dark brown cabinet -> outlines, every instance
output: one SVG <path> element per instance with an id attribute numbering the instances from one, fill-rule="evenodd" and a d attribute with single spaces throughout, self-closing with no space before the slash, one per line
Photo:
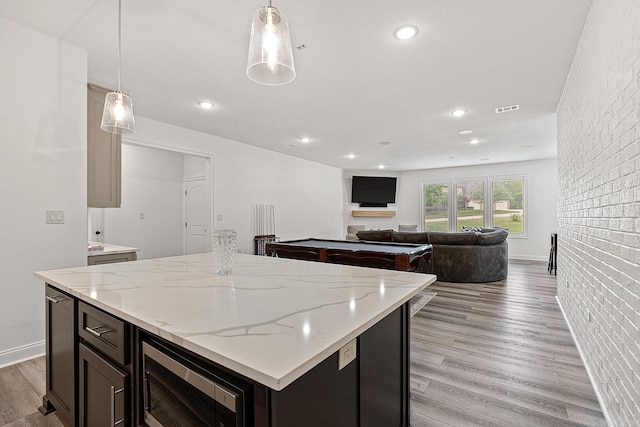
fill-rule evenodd
<path id="1" fill-rule="evenodd" d="M 77 333 L 79 340 L 78 387 L 79 394 L 78 411 L 79 416 L 78 427 L 120 426 L 132 426 L 133 414 L 131 406 L 133 365 L 132 360 L 132 336 L 130 324 L 80 300 L 77 307 Z"/>
<path id="2" fill-rule="evenodd" d="M 69 295 L 47 284 L 45 289 L 46 319 L 46 391 L 40 411 L 45 414 L 56 410 L 59 418 L 67 426 L 75 426 L 76 400 L 76 385 L 77 337 L 75 332 L 76 320 L 76 300 Z"/>
<path id="3" fill-rule="evenodd" d="M 86 427 L 113 426 L 133 426 L 134 410 L 132 406 L 133 387 L 131 379 L 133 374 L 131 325 L 77 299 L 47 284 L 46 289 L 46 392 L 40 412 L 47 414 L 54 411 L 65 426 L 71 427 L 80 426 Z"/>
<path id="4" fill-rule="evenodd" d="M 81 343 L 79 349 L 79 426 L 84 427 L 119 426 L 129 426 L 128 408 L 130 401 L 130 375 L 117 367 L 105 358 Z"/>
<path id="5" fill-rule="evenodd" d="M 91 427 L 112 426 L 135 427 L 144 425 L 145 405 L 150 413 L 158 410 L 157 401 L 170 409 L 160 413 L 178 417 L 178 424 L 184 419 L 175 409 L 187 403 L 198 418 L 212 412 L 206 425 L 256 427 L 323 427 L 327 426 L 354 427 L 409 426 L 408 342 L 409 336 L 408 303 L 401 306 L 364 332 L 357 338 L 357 358 L 339 370 L 339 352 L 334 353 L 282 390 L 276 391 L 141 329 L 109 313 L 47 285 L 46 289 L 47 387 L 41 412 L 48 413 L 55 410 L 59 418 L 66 426 Z M 194 403 L 193 387 L 177 387 L 202 383 L 207 377 L 214 390 L 206 392 L 209 412 Z M 164 359 L 163 371 L 153 365 Z M 158 387 L 170 393 L 157 393 Z M 155 348 L 155 354 L 145 347 Z M 184 376 L 183 371 L 193 372 Z"/>

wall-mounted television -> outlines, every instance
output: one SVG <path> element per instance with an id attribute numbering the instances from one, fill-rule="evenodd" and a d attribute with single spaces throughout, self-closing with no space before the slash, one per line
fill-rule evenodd
<path id="1" fill-rule="evenodd" d="M 362 207 L 386 207 L 388 203 L 395 203 L 396 189 L 396 177 L 363 176 L 352 176 L 352 192 L 351 203 L 358 203 Z"/>

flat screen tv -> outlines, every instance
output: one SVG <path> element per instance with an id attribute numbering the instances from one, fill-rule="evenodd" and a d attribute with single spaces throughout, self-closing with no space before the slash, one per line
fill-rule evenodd
<path id="1" fill-rule="evenodd" d="M 396 177 L 353 176 L 352 181 L 352 203 L 358 203 L 362 207 L 386 207 L 388 203 L 395 203 L 396 187 Z"/>

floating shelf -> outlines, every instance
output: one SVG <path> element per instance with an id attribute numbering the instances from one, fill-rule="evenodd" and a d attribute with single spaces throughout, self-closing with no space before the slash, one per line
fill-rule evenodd
<path id="1" fill-rule="evenodd" d="M 395 211 L 384 210 L 385 211 L 371 210 L 353 210 L 352 212 L 352 216 L 355 217 L 393 217 L 397 214 L 396 213 Z"/>

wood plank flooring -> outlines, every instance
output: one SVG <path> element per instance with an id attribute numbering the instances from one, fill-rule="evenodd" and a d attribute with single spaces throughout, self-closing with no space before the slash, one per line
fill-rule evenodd
<path id="1" fill-rule="evenodd" d="M 508 279 L 499 282 L 479 284 L 437 282 L 427 289 L 438 294 L 412 318 L 411 345 L 411 367 L 412 427 L 451 426 L 607 426 L 594 392 L 556 300 L 556 277 L 547 273 L 546 262 L 510 262 Z"/>
<path id="2" fill-rule="evenodd" d="M 411 371 L 412 427 L 469 426 L 607 426 L 601 410 L 556 301 L 556 279 L 546 272 L 546 263 L 511 262 L 508 280 L 486 284 L 460 284 L 437 282 L 427 289 L 438 294 L 412 318 Z M 41 404 L 45 386 L 45 363 L 43 357 L 0 369 L 0 426 L 15 427 L 62 427 L 55 415 L 43 416 L 36 410 Z"/>
<path id="3" fill-rule="evenodd" d="M 41 357 L 0 369 L 0 426 L 15 427 L 63 427 L 55 416 L 51 415 L 45 417 L 38 411 L 38 407 L 42 405 L 42 397 L 45 392 L 45 357 Z"/>

